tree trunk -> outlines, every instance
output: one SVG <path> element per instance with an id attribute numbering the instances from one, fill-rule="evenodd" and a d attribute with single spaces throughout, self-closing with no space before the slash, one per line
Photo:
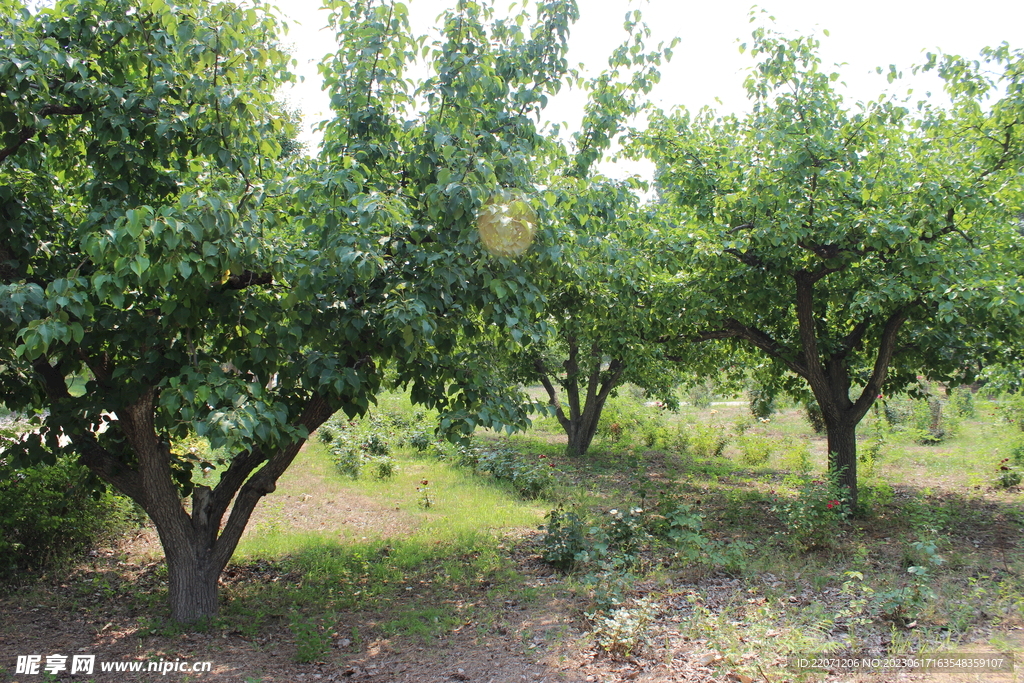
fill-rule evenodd
<path id="1" fill-rule="evenodd" d="M 181 623 L 192 623 L 216 616 L 219 608 L 218 599 L 218 578 L 222 568 L 214 566 L 212 562 L 212 548 L 202 547 L 206 544 L 184 543 L 182 548 L 176 543 L 169 542 L 161 536 L 166 555 L 168 572 L 169 600 L 172 620 Z"/>
<path id="2" fill-rule="evenodd" d="M 842 416 L 840 419 L 826 420 L 826 425 L 828 448 L 828 467 L 830 474 L 836 476 L 838 484 L 847 490 L 851 509 L 856 509 L 858 492 L 857 475 L 856 430 L 857 422 L 851 416 Z"/>
<path id="3" fill-rule="evenodd" d="M 567 456 L 573 457 L 586 455 L 596 433 L 605 401 L 601 399 L 598 406 L 596 400 L 586 406 L 582 413 L 571 422 L 569 427 L 566 431 L 568 437 Z"/>
<path id="4" fill-rule="evenodd" d="M 584 377 L 579 368 L 579 350 L 575 337 L 568 337 L 569 354 L 563 365 L 567 374 L 562 384 L 568 399 L 568 416 L 564 411 L 556 389 L 542 360 L 536 358 L 534 365 L 540 381 L 548 394 L 550 403 L 555 411 L 555 415 L 567 435 L 568 441 L 566 452 L 569 457 L 586 455 L 596 433 L 601 414 L 612 389 L 618 385 L 626 365 L 618 359 L 611 360 L 607 369 L 602 371 L 602 354 L 595 344 L 590 351 L 588 376 Z M 581 379 L 586 379 L 585 391 L 581 392 Z"/>
<path id="5" fill-rule="evenodd" d="M 82 429 L 72 434 L 83 454 L 81 461 L 95 473 L 127 494 L 144 509 L 156 526 L 167 561 L 171 617 L 175 622 L 190 623 L 216 616 L 218 609 L 217 587 L 219 575 L 230 559 L 254 509 L 261 498 L 275 490 L 277 480 L 292 462 L 305 440 L 300 438 L 278 447 L 268 455 L 257 449 L 238 453 L 223 472 L 216 487 L 195 486 L 191 493 L 192 513 L 186 512 L 172 475 L 170 445 L 161 439 L 154 427 L 156 389 L 151 387 L 134 401 L 118 409 L 116 426 L 124 435 L 138 463 L 134 468 L 128 467 L 100 446 L 91 432 Z M 311 432 L 333 414 L 332 406 L 320 395 L 312 394 L 296 423 Z"/>

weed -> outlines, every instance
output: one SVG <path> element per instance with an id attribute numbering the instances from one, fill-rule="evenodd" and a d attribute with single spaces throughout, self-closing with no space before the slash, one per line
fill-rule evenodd
<path id="1" fill-rule="evenodd" d="M 650 644 L 649 627 L 656 613 L 656 605 L 646 597 L 636 601 L 632 607 L 619 607 L 606 614 L 594 613 L 588 615 L 594 625 L 592 632 L 597 641 L 599 647 L 614 656 L 628 657 Z"/>
<path id="2" fill-rule="evenodd" d="M 418 493 L 418 505 L 425 509 L 431 508 L 434 504 L 431 492 L 429 480 L 422 479 L 416 489 Z"/>
<path id="3" fill-rule="evenodd" d="M 546 531 L 543 541 L 544 550 L 543 557 L 544 561 L 561 571 L 568 571 L 584 558 L 588 547 L 584 521 L 577 510 L 566 510 L 560 505 L 545 516 L 548 522 L 540 528 Z"/>
<path id="4" fill-rule="evenodd" d="M 329 649 L 329 635 L 308 618 L 300 615 L 294 615 L 290 622 L 290 629 L 295 639 L 296 648 L 295 659 L 297 663 L 312 663 L 323 657 Z"/>
<path id="5" fill-rule="evenodd" d="M 690 565 L 734 569 L 741 566 L 747 553 L 752 550 L 752 546 L 744 541 L 734 541 L 729 543 L 708 537 L 704 532 L 704 517 L 692 509 L 690 505 L 682 501 L 677 501 L 664 507 L 664 526 L 660 529 L 662 537 L 668 540 L 676 552 L 676 557 L 686 565 Z"/>
<path id="6" fill-rule="evenodd" d="M 1019 485 L 1022 480 L 1022 474 L 1010 464 L 1010 458 L 1003 458 L 1000 462 L 997 469 L 997 476 L 996 480 L 999 486 L 1003 488 L 1012 488 Z"/>
<path id="7" fill-rule="evenodd" d="M 922 563 L 909 566 L 906 571 L 909 578 L 897 589 L 879 593 L 874 597 L 880 614 L 900 625 L 913 621 L 928 602 L 936 596 L 931 586 L 933 580 L 932 569 L 942 564 L 944 560 L 938 555 L 935 543 L 927 541 L 919 541 L 910 545 L 923 559 Z"/>

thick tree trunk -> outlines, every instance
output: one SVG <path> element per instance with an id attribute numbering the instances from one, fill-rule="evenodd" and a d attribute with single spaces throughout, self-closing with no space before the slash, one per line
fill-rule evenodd
<path id="1" fill-rule="evenodd" d="M 170 610 L 173 621 L 189 623 L 216 616 L 218 612 L 217 584 L 220 573 L 227 564 L 258 501 L 275 490 L 277 480 L 292 462 L 304 442 L 297 440 L 277 448 L 269 455 L 255 449 L 237 454 L 224 471 L 216 488 L 196 486 L 191 494 L 192 512 L 186 512 L 172 476 L 170 449 L 154 428 L 155 389 L 148 389 L 133 402 L 117 410 L 117 423 L 137 460 L 137 467 L 128 467 L 101 447 L 91 433 L 83 430 L 72 434 L 83 453 L 82 460 L 92 471 L 134 499 L 148 514 L 156 526 L 167 561 Z M 331 416 L 332 408 L 323 397 L 313 394 L 296 422 L 310 433 Z"/>
<path id="2" fill-rule="evenodd" d="M 216 616 L 219 608 L 218 599 L 218 578 L 222 568 L 215 566 L 212 561 L 213 550 L 200 544 L 168 542 L 161 537 L 167 560 L 169 597 L 172 621 L 183 623 L 192 623 Z"/>

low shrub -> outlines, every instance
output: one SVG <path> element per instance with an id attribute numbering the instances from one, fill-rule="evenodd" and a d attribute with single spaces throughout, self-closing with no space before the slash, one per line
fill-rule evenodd
<path id="1" fill-rule="evenodd" d="M 996 480 L 997 484 L 1003 488 L 1011 488 L 1019 485 L 1022 480 L 1021 472 L 1014 468 L 1010 462 L 1010 458 L 1005 458 L 1000 461 L 998 468 Z"/>
<path id="2" fill-rule="evenodd" d="M 750 466 L 758 466 L 763 465 L 768 462 L 773 451 L 773 444 L 771 440 L 764 435 L 754 434 L 745 434 L 738 437 L 736 441 L 740 451 L 740 462 L 745 465 Z"/>
<path id="3" fill-rule="evenodd" d="M 369 465 L 374 478 L 384 479 L 391 478 L 397 469 L 391 454 L 391 447 L 387 424 L 380 421 L 365 421 L 360 423 L 353 422 L 336 425 L 327 425 L 331 438 L 329 448 L 336 467 L 341 474 L 358 479 L 365 466 Z"/>
<path id="4" fill-rule="evenodd" d="M 611 655 L 628 658 L 650 644 L 649 627 L 657 612 L 655 605 L 648 598 L 641 598 L 629 607 L 619 607 L 607 613 L 593 613 L 588 615 L 593 624 L 593 634 L 599 647 Z"/>
<path id="5" fill-rule="evenodd" d="M 496 479 L 509 482 L 518 495 L 526 499 L 535 499 L 551 484 L 551 466 L 547 461 L 547 456 L 542 455 L 535 459 L 529 459 L 508 446 L 503 444 L 479 450 L 476 460 L 476 468 L 482 472 L 488 472 Z"/>
<path id="6" fill-rule="evenodd" d="M 972 419 L 976 417 L 976 409 L 974 403 L 974 395 L 970 388 L 965 386 L 961 386 L 954 389 L 950 394 L 948 402 L 949 409 L 957 417 L 963 419 Z"/>
<path id="7" fill-rule="evenodd" d="M 720 457 L 729 441 L 729 436 L 724 427 L 720 425 L 702 424 L 693 424 L 686 429 L 686 448 L 688 452 L 697 457 L 702 458 Z"/>
<path id="8" fill-rule="evenodd" d="M 93 545 L 139 521 L 140 514 L 130 499 L 98 488 L 99 484 L 86 469 L 71 458 L 59 458 L 55 464 L 10 470 L 9 476 L 0 482 L 0 581 L 12 582 L 22 573 L 36 573 L 58 566 Z"/>
<path id="9" fill-rule="evenodd" d="M 811 450 L 808 442 L 801 440 L 792 440 L 786 442 L 781 457 L 781 463 L 784 468 L 793 472 L 802 477 L 806 477 L 813 467 Z"/>
<path id="10" fill-rule="evenodd" d="M 788 537 L 799 550 L 804 551 L 833 548 L 841 533 L 842 523 L 852 514 L 846 490 L 839 485 L 834 475 L 818 479 L 807 479 L 799 489 L 795 497 L 790 498 L 776 497 L 772 509 L 786 527 Z"/>

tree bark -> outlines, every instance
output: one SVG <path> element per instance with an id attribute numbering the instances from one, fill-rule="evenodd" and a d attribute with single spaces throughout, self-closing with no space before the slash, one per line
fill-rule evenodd
<path id="1" fill-rule="evenodd" d="M 830 421 L 826 419 L 827 440 L 829 453 L 828 458 L 828 471 L 835 476 L 838 484 L 847 491 L 849 498 L 849 505 L 852 510 L 856 510 L 858 494 L 857 471 L 856 429 L 858 421 L 853 419 L 853 416 L 846 415 L 837 420 Z"/>
<path id="2" fill-rule="evenodd" d="M 169 600 L 172 620 L 181 623 L 192 623 L 217 616 L 219 609 L 217 583 L 222 567 L 215 566 L 212 560 L 213 549 L 194 536 L 183 538 L 160 531 L 158 527 L 167 562 Z"/>

